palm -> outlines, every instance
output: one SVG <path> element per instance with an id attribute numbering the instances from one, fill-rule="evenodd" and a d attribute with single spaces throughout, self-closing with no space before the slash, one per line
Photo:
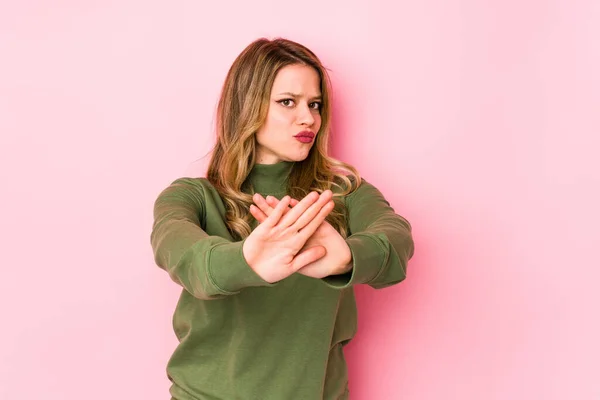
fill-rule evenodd
<path id="1" fill-rule="evenodd" d="M 344 238 L 327 221 L 323 221 L 305 243 L 302 249 L 303 251 L 315 247 L 324 247 L 326 251 L 326 255 L 319 259 L 310 263 L 298 270 L 298 273 L 315 278 L 321 278 L 327 276 L 346 272 L 352 259 L 352 254 Z M 256 204 L 256 208 L 251 208 L 251 213 L 260 222 L 264 221 L 268 215 L 279 202 L 277 199 L 269 196 L 267 200 L 259 196 L 255 198 Z M 293 199 L 290 205 L 294 206 L 299 202 Z"/>
<path id="2" fill-rule="evenodd" d="M 324 246 L 327 252 L 325 256 L 315 261 L 300 269 L 298 272 L 307 276 L 318 278 L 330 275 L 344 268 L 351 260 L 351 253 L 343 237 L 325 220 L 321 224 L 305 244 L 304 249 L 316 246 Z"/>

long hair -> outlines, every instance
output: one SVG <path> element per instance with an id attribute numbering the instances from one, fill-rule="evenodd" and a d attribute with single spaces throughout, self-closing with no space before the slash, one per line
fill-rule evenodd
<path id="1" fill-rule="evenodd" d="M 244 193 L 245 182 L 255 163 L 256 155 L 256 133 L 266 120 L 269 106 L 272 86 L 278 71 L 285 66 L 297 64 L 309 66 L 316 70 L 320 79 L 322 102 L 320 113 L 322 122 L 314 144 L 305 160 L 293 164 L 288 180 L 288 195 L 299 200 L 312 191 L 322 192 L 335 186 L 340 190 L 334 190 L 335 209 L 327 216 L 327 221 L 345 237 L 348 233 L 346 225 L 347 220 L 346 209 L 341 198 L 356 189 L 360 182 L 360 177 L 356 169 L 350 165 L 328 156 L 328 145 L 331 114 L 331 83 L 326 70 L 315 54 L 303 45 L 281 38 L 270 40 L 262 38 L 250 43 L 235 60 L 227 74 L 217 108 L 216 123 L 217 142 L 213 150 L 206 177 L 217 190 L 224 201 L 226 209 L 226 223 L 230 231 L 241 239 L 251 234 L 249 206 L 253 203 L 251 193 Z"/>

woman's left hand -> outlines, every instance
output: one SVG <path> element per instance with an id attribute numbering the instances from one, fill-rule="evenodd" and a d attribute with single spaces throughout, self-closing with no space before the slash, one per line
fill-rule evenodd
<path id="1" fill-rule="evenodd" d="M 328 254 L 318 260 L 311 263 L 298 270 L 297 272 L 306 276 L 317 278 L 322 278 L 327 276 L 343 274 L 350 271 L 352 267 L 352 254 L 344 238 L 326 221 L 324 221 L 306 243 L 303 249 L 307 249 L 314 246 L 324 246 Z M 250 207 L 250 213 L 261 223 L 268 217 L 279 202 L 275 197 L 269 196 L 265 199 L 260 195 L 255 197 L 256 204 Z M 291 207 L 295 206 L 299 201 L 292 198 Z"/>

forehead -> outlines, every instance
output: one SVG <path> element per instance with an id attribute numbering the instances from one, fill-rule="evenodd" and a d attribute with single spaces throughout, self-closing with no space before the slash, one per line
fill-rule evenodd
<path id="1" fill-rule="evenodd" d="M 304 65 L 296 64 L 286 66 L 279 70 L 273 83 L 272 92 L 274 94 L 285 92 L 289 92 L 296 93 L 308 96 L 320 96 L 320 81 L 318 73 L 314 68 Z"/>

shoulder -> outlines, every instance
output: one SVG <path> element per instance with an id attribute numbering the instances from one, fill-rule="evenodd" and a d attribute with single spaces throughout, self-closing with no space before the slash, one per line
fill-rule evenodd
<path id="1" fill-rule="evenodd" d="M 383 202 L 389 204 L 380 190 L 375 186 L 364 178 L 361 177 L 360 183 L 356 187 L 352 192 L 347 195 L 346 199 L 346 203 L 350 206 L 353 204 L 368 202 L 366 203 L 375 202 Z"/>
<path id="2" fill-rule="evenodd" d="M 333 178 L 330 189 L 332 190 L 334 194 L 337 194 L 343 197 L 347 197 L 354 193 L 356 189 L 360 186 L 359 180 L 363 180 L 361 178 L 355 175 L 351 174 L 336 174 Z"/>
<path id="3" fill-rule="evenodd" d="M 212 186 L 209 181 L 205 178 L 179 177 L 170 183 L 165 189 L 165 191 L 173 190 L 184 191 L 203 191 L 206 187 Z"/>
<path id="4" fill-rule="evenodd" d="M 171 182 L 170 187 L 184 187 L 190 189 L 202 189 L 206 188 L 210 189 L 210 188 L 214 189 L 213 185 L 206 178 L 202 177 L 180 177 Z"/>
<path id="5" fill-rule="evenodd" d="M 378 189 L 364 178 L 359 176 L 350 175 L 338 176 L 333 180 L 332 191 L 341 195 L 347 199 L 351 199 L 355 197 L 370 193 L 380 193 Z"/>
<path id="6" fill-rule="evenodd" d="M 165 188 L 162 191 L 159 195 L 157 201 L 175 198 L 185 198 L 189 200 L 194 200 L 199 202 L 203 202 L 208 198 L 215 197 L 213 196 L 219 197 L 218 192 L 209 180 L 203 177 L 179 177 L 173 181 Z"/>

